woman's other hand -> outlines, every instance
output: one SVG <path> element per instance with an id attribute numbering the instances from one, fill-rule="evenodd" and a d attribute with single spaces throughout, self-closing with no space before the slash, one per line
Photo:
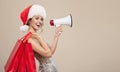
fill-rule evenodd
<path id="1" fill-rule="evenodd" d="M 31 37 L 31 38 L 36 39 L 37 39 L 41 36 L 36 33 L 33 33 Z"/>

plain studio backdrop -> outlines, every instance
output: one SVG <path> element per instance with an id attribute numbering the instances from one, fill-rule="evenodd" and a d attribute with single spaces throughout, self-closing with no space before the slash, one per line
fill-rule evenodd
<path id="1" fill-rule="evenodd" d="M 72 14 L 73 20 L 73 27 L 71 28 L 68 26 L 63 25 L 63 32 L 59 40 L 57 49 L 54 55 L 53 55 L 57 68 L 59 72 L 120 72 L 120 0 L 1 0 L 0 3 L 0 47 L 1 45 L 0 52 L 0 72 L 4 72 L 4 66 L 18 38 L 25 34 L 21 32 L 20 32 L 19 28 L 22 24 L 22 23 L 19 16 L 20 12 L 27 6 L 31 4 L 37 4 L 35 3 L 42 5 L 46 8 L 47 13 L 47 17 L 44 26 L 43 32 L 41 33 L 40 33 L 48 43 L 52 43 L 55 27 L 50 26 L 49 21 L 50 19 L 57 18 L 61 18 L 66 16 L 70 14 Z M 37 69 L 38 67 L 39 63 L 37 61 Z"/>

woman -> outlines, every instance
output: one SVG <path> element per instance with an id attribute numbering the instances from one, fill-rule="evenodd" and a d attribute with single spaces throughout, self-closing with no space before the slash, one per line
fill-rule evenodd
<path id="1" fill-rule="evenodd" d="M 44 7 L 34 4 L 36 5 L 31 5 L 26 8 L 22 11 L 20 16 L 23 23 L 23 25 L 20 29 L 23 31 L 31 32 L 32 34 L 32 35 L 28 40 L 29 44 L 30 42 L 32 46 L 32 48 L 34 52 L 35 57 L 36 57 L 40 64 L 38 72 L 57 72 L 57 70 L 52 59 L 52 55 L 53 55 L 56 49 L 59 37 L 61 34 L 62 30 L 62 26 L 57 27 L 55 31 L 53 42 L 51 46 L 46 43 L 41 36 L 37 34 L 37 32 L 40 28 L 42 31 L 43 24 L 44 26 L 44 21 L 46 17 L 46 12 L 44 8 Z"/>

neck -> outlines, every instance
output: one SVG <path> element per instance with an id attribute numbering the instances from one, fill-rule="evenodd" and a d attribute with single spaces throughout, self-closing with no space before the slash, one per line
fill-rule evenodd
<path id="1" fill-rule="evenodd" d="M 36 29 L 35 31 L 31 26 L 28 30 L 28 32 L 36 33 Z"/>

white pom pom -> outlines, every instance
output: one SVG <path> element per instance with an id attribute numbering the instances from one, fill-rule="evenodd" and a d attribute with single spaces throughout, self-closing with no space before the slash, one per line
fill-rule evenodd
<path id="1" fill-rule="evenodd" d="M 28 30 L 29 26 L 28 25 L 24 25 L 20 27 L 20 31 L 24 32 Z"/>

